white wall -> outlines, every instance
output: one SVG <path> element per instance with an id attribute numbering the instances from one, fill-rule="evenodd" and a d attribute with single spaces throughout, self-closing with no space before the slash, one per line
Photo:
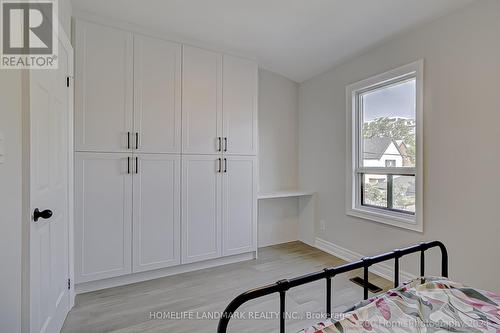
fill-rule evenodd
<path id="1" fill-rule="evenodd" d="M 0 262 L 3 266 L 0 270 L 0 332 L 20 332 L 21 326 L 21 225 L 22 202 L 21 197 L 22 175 L 21 171 L 22 165 L 22 141 L 21 126 L 22 122 L 21 103 L 21 73 L 17 70 L 0 70 L 0 130 L 4 138 L 3 146 L 4 154 L 4 161 L 0 163 Z"/>
<path id="2" fill-rule="evenodd" d="M 300 185 L 305 188 L 313 188 L 319 192 L 317 218 L 326 220 L 327 230 L 321 233 L 321 237 L 339 246 L 367 255 L 431 239 L 443 240 L 450 253 L 450 277 L 474 286 L 500 292 L 500 268 L 498 256 L 500 252 L 500 218 L 498 213 L 500 182 L 498 173 L 500 162 L 499 137 L 500 113 L 500 45 L 498 38 L 500 27 L 500 0 L 481 1 L 420 28 L 399 36 L 300 85 L 300 178 Z M 345 212 L 346 152 L 346 118 L 345 91 L 346 85 L 416 60 L 425 58 L 424 83 L 424 234 L 346 216 Z M 415 260 L 411 265 L 407 262 L 405 268 L 416 273 L 418 264 Z M 439 270 L 433 269 L 431 273 L 438 274 Z M 315 234 L 319 234 L 317 221 Z"/>
<path id="3" fill-rule="evenodd" d="M 267 192 L 280 190 L 297 189 L 298 177 L 298 84 L 284 77 L 266 70 L 260 69 L 259 74 L 259 137 L 260 191 Z M 259 200 L 259 246 L 263 246 L 296 240 L 298 236 L 298 198 L 286 198 L 284 199 L 275 199 Z"/>
<path id="4" fill-rule="evenodd" d="M 72 9 L 72 5 L 71 0 L 59 0 L 58 2 L 59 18 L 62 28 L 66 34 L 69 39 L 71 40 L 71 25 Z"/>

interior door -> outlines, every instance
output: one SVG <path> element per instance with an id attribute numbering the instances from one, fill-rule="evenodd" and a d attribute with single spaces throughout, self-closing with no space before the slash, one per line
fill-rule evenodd
<path id="1" fill-rule="evenodd" d="M 131 273 L 132 230 L 132 176 L 133 168 L 132 155 L 123 153 L 94 153 L 80 152 L 76 154 L 75 163 L 75 272 L 77 283 L 86 282 L 118 276 Z"/>
<path id="2" fill-rule="evenodd" d="M 138 272 L 172 266 L 180 263 L 180 166 L 180 155 L 152 154 L 134 154 L 133 167 L 133 253 L 133 272 Z"/>
<path id="3" fill-rule="evenodd" d="M 258 111 L 257 98 L 257 80 L 258 72 L 256 63 L 242 58 L 232 56 L 224 55 L 223 60 L 223 122 L 224 154 L 249 155 L 256 155 L 258 150 L 258 132 L 257 115 Z"/>
<path id="4" fill-rule="evenodd" d="M 221 201 L 221 191 L 220 187 L 222 166 L 222 158 L 217 156 L 209 155 L 182 155 L 182 185 L 181 189 L 182 197 L 181 203 L 182 207 L 182 263 L 187 263 L 216 258 L 221 256 L 221 223 L 220 219 Z"/>
<path id="5" fill-rule="evenodd" d="M 158 39 L 134 35 L 134 123 L 134 148 L 141 153 L 181 153 L 181 44 L 169 42 Z"/>
<path id="6" fill-rule="evenodd" d="M 254 156 L 225 156 L 223 160 L 223 167 L 222 188 L 223 198 L 222 213 L 223 255 L 225 256 L 254 251 L 256 247 L 257 205 L 257 158 Z"/>
<path id="7" fill-rule="evenodd" d="M 192 154 L 198 154 L 203 153 L 210 154 L 217 153 L 222 148 L 219 139 L 222 135 L 222 55 L 217 53 L 198 48 L 187 46 L 183 46 L 182 113 L 182 137 L 183 153 Z"/>
<path id="8" fill-rule="evenodd" d="M 59 332 L 70 307 L 68 282 L 69 274 L 69 238 L 68 189 L 70 125 L 69 120 L 70 107 L 69 102 L 69 88 L 66 86 L 71 50 L 65 48 L 66 44 L 59 42 L 59 66 L 57 70 L 34 70 L 30 72 L 30 202 L 32 217 L 30 225 L 30 248 L 29 252 L 30 272 L 30 332 Z"/>
<path id="9" fill-rule="evenodd" d="M 76 47 L 75 58 L 75 143 L 77 151 L 124 152 L 132 148 L 132 138 L 128 137 L 132 135 L 133 95 L 133 34 L 125 31 L 80 20 L 77 20 L 75 26 L 75 43 Z"/>

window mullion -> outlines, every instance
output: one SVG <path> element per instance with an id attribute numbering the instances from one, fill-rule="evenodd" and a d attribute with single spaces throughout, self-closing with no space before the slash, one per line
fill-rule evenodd
<path id="1" fill-rule="evenodd" d="M 360 182 L 361 186 L 359 187 L 361 188 L 360 195 L 360 204 L 362 205 L 366 204 L 364 202 L 364 193 L 365 189 L 364 184 L 364 177 L 362 174 L 358 176 L 358 178 Z"/>
<path id="2" fill-rule="evenodd" d="M 387 208 L 389 209 L 393 209 L 393 176 L 394 175 L 390 174 L 388 175 L 387 176 Z"/>

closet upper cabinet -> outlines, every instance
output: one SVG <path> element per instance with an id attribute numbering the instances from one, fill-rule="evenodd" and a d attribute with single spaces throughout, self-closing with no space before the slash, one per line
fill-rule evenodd
<path id="1" fill-rule="evenodd" d="M 256 155 L 258 150 L 258 134 L 257 119 L 258 107 L 257 103 L 258 71 L 258 67 L 256 63 L 245 59 L 232 56 L 224 55 L 223 62 L 223 149 L 226 154 L 235 155 Z"/>
<path id="2" fill-rule="evenodd" d="M 122 152 L 127 151 L 132 138 L 129 139 L 133 119 L 133 37 L 132 33 L 117 29 L 80 20 L 76 20 L 75 31 L 76 68 L 75 75 L 75 143 L 77 151 L 112 152 Z"/>
<path id="3" fill-rule="evenodd" d="M 134 131 L 132 143 L 135 150 L 145 153 L 181 153 L 181 45 L 174 43 L 138 35 L 134 35 Z"/>
<path id="4" fill-rule="evenodd" d="M 217 53 L 194 47 L 183 45 L 182 104 L 182 137 L 183 153 L 196 154 L 215 154 L 222 150 L 222 55 Z"/>

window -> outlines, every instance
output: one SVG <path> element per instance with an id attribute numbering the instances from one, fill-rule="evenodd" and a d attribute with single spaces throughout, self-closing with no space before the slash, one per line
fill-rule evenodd
<path id="1" fill-rule="evenodd" d="M 385 167 L 396 167 L 396 160 L 385 160 Z"/>
<path id="2" fill-rule="evenodd" d="M 379 222 L 398 226 L 422 232 L 422 88 L 423 60 L 413 63 L 351 85 L 347 87 L 347 117 L 348 121 L 347 146 L 348 165 L 347 172 L 347 214 Z"/>

